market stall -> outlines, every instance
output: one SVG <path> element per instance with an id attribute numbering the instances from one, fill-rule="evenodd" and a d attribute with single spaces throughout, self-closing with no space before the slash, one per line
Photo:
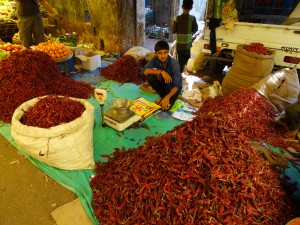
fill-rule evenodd
<path id="1" fill-rule="evenodd" d="M 196 108 L 180 100 L 169 112 L 159 111 L 159 106 L 150 104 L 157 97 L 155 93 L 139 88 L 146 80 L 140 73 L 144 61 L 129 54 L 109 59 L 109 54 L 100 55 L 100 51 L 94 48 L 80 48 L 70 33 L 26 49 L 7 43 L 1 43 L 1 50 L 5 53 L 0 63 L 0 84 L 1 88 L 0 103 L 0 133 L 35 165 L 45 173 L 69 189 L 75 192 L 93 224 L 238 224 L 284 224 L 299 215 L 298 205 L 300 196 L 300 188 L 299 141 L 284 140 L 285 129 L 274 121 L 279 111 L 263 93 L 262 89 L 267 82 L 260 82 L 269 76 L 274 64 L 272 52 L 264 48 L 266 54 L 254 52 L 252 48 L 262 50 L 252 45 L 241 46 L 240 52 L 245 53 L 253 61 L 245 79 L 258 74 L 255 81 L 251 80 L 244 85 L 239 84 L 223 95 L 219 85 L 215 95 L 208 95 L 203 88 L 198 88 L 196 102 L 200 104 Z M 61 66 L 68 64 L 74 55 L 80 61 L 82 71 L 74 76 L 63 76 Z M 271 83 L 274 94 L 285 94 L 280 87 L 290 84 L 292 73 L 288 70 L 288 77 L 276 75 L 279 82 Z M 260 68 L 254 54 L 266 64 L 261 75 L 251 70 Z M 118 99 L 125 99 L 126 105 L 117 106 Z M 109 65 L 103 63 L 105 56 L 110 63 Z M 237 61 L 236 67 L 243 64 Z M 138 101 L 142 105 L 133 105 Z M 150 116 L 144 116 L 151 110 Z M 292 101 L 284 103 L 291 105 Z M 234 68 L 231 73 L 238 69 Z"/>
<path id="2" fill-rule="evenodd" d="M 289 146 L 298 149 L 296 144 L 283 141 L 282 132 L 272 120 L 274 113 L 272 106 L 262 98 L 252 89 L 241 89 L 228 96 L 220 96 L 206 100 L 193 120 L 186 122 L 175 119 L 168 119 L 157 116 L 153 116 L 143 122 L 143 126 L 131 127 L 119 131 L 112 126 L 102 126 L 100 105 L 93 95 L 93 88 L 107 89 L 107 99 L 104 103 L 104 110 L 110 109 L 108 102 L 123 97 L 133 100 L 141 96 L 150 101 L 155 100 L 156 94 L 140 89 L 138 85 L 144 81 L 136 79 L 139 75 L 133 68 L 139 69 L 132 56 L 123 57 L 100 71 L 93 71 L 103 79 L 91 87 L 85 83 L 77 82 L 61 75 L 54 62 L 46 52 L 30 50 L 11 53 L 10 58 L 1 61 L 2 68 L 10 68 L 13 64 L 19 68 L 18 72 L 9 76 L 2 74 L 1 82 L 5 82 L 1 103 L 6 105 L 0 108 L 7 111 L 1 113 L 2 119 L 8 123 L 2 123 L 0 132 L 33 163 L 50 176 L 76 193 L 90 218 L 94 224 L 103 221 L 119 219 L 140 223 L 144 221 L 160 221 L 171 224 L 172 218 L 183 221 L 182 224 L 192 223 L 198 220 L 207 221 L 212 218 L 228 223 L 235 221 L 241 224 L 246 221 L 258 220 L 263 223 L 277 224 L 276 221 L 287 221 L 295 217 L 294 212 L 286 209 L 293 204 L 293 194 L 285 190 L 279 178 L 283 171 L 290 179 L 290 190 L 295 191 L 294 196 L 299 196 L 299 187 L 291 184 L 296 181 L 299 186 L 298 166 L 295 162 L 279 157 L 281 150 L 275 148 L 285 149 Z M 23 134 L 24 129 L 9 122 L 15 109 L 20 106 L 22 115 L 31 103 L 31 99 L 50 93 L 85 98 L 96 109 L 91 117 L 94 122 L 91 135 L 87 136 L 93 140 L 93 157 L 96 164 L 93 168 L 65 170 L 66 164 L 57 165 L 42 160 L 46 155 L 50 157 L 53 147 L 66 138 L 70 134 L 60 135 L 56 142 L 54 137 L 47 142 L 41 143 L 37 153 L 29 153 L 24 140 L 16 137 Z M 27 78 L 23 84 L 13 85 L 14 82 L 19 82 L 24 74 Z M 271 157 L 272 161 L 266 160 L 261 154 Z M 14 86 L 18 86 L 17 90 L 10 92 Z M 17 58 L 22 59 L 23 64 L 19 64 Z M 272 164 L 283 169 L 278 171 Z M 268 207 L 264 207 L 264 202 L 269 202 Z M 11 81 L 10 76 L 16 78 Z M 254 204 L 247 204 L 250 200 Z M 42 132 L 33 132 L 38 135 Z M 268 217 L 261 216 L 267 213 Z M 116 68 L 120 74 L 115 73 Z M 21 68 L 26 68 L 27 73 Z M 256 144 L 255 149 L 251 144 Z M 239 210 L 237 215 L 234 210 Z M 136 211 L 130 211 L 136 207 Z"/>
<path id="3" fill-rule="evenodd" d="M 0 3 L 0 39 L 4 40 L 5 41 L 11 42 L 14 35 L 14 34 L 18 32 L 17 23 L 17 18 L 15 4 L 16 4 L 15 1 L 5 1 L 1 0 Z"/>

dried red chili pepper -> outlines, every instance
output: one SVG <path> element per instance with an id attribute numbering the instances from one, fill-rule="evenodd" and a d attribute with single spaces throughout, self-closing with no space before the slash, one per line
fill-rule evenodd
<path id="1" fill-rule="evenodd" d="M 243 48 L 246 49 L 248 51 L 253 52 L 258 54 L 269 55 L 272 53 L 265 47 L 264 46 L 262 43 L 252 43 L 248 45 L 243 46 L 245 47 Z"/>
<path id="2" fill-rule="evenodd" d="M 2 120 L 9 123 L 16 108 L 24 102 L 37 97 L 48 95 L 63 95 L 71 97 L 86 99 L 93 95 L 93 88 L 88 84 L 83 82 L 72 80 L 71 78 L 61 75 L 56 63 L 45 53 L 39 51 L 27 50 L 17 52 L 13 52 L 10 57 L 0 62 L 0 120 Z"/>
<path id="3" fill-rule="evenodd" d="M 59 125 L 64 123 L 68 123 L 80 117 L 85 110 L 85 107 L 79 102 L 71 99 L 67 97 L 60 97 L 51 95 L 41 99 L 33 106 L 28 109 L 24 114 L 20 120 L 21 123 L 25 125 L 43 128 L 48 128 Z"/>
<path id="4" fill-rule="evenodd" d="M 136 61 L 133 56 L 127 55 L 122 55 L 124 56 L 120 57 L 117 61 L 112 64 L 101 70 L 100 75 L 102 77 L 104 77 L 108 79 L 114 80 L 120 83 L 133 83 L 138 85 L 144 83 L 146 79 L 145 76 L 141 76 L 141 70 L 142 66 L 136 62 Z"/>
<path id="5" fill-rule="evenodd" d="M 105 163 L 98 162 L 95 171 L 96 175 L 91 181 L 93 196 L 92 202 L 94 213 L 100 224 L 224 224 L 284 224 L 296 215 L 292 209 L 295 204 L 291 195 L 287 194 L 283 188 L 280 178 L 281 171 L 275 168 L 256 151 L 251 146 L 251 140 L 262 141 L 266 139 L 274 144 L 284 145 L 279 137 L 284 131 L 277 128 L 273 120 L 275 113 L 271 105 L 262 98 L 255 90 L 243 88 L 229 95 L 206 100 L 193 120 L 182 124 L 163 135 L 156 137 L 147 137 L 144 145 L 134 149 L 116 149 L 111 158 Z M 102 209 L 101 204 L 111 204 L 110 208 Z M 109 220 L 109 214 L 117 219 L 113 221 Z M 181 148 L 177 149 L 180 142 Z M 128 195 L 124 195 L 125 191 Z"/>

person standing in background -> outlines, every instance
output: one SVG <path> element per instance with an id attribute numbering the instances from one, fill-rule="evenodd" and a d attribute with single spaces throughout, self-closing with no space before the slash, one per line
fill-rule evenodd
<path id="1" fill-rule="evenodd" d="M 192 46 L 192 35 L 198 31 L 198 25 L 195 17 L 191 15 L 189 15 L 190 10 L 193 8 L 193 0 L 183 0 L 182 9 L 183 9 L 183 13 L 175 18 L 174 23 L 173 21 L 172 33 L 176 34 L 176 49 L 180 66 L 180 72 L 182 73 L 184 70 L 189 58 L 190 58 L 190 49 Z"/>
<path id="2" fill-rule="evenodd" d="M 33 45 L 33 44 L 38 44 L 45 41 L 44 33 L 44 29 L 42 17 L 40 13 L 38 2 L 48 11 L 54 15 L 56 19 L 62 20 L 62 18 L 52 6 L 45 0 L 16 0 L 16 6 L 18 17 L 18 21 L 17 25 L 19 30 L 19 34 L 22 45 L 28 48 Z M 34 37 L 35 43 L 34 43 L 33 39 Z"/>

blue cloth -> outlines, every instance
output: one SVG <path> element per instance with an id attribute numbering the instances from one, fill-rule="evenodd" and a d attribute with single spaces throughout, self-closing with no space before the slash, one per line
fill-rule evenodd
<path id="1" fill-rule="evenodd" d="M 163 68 L 163 67 L 157 56 L 155 56 L 145 65 L 141 72 L 143 75 L 144 73 L 144 72 L 147 68 L 151 68 L 153 69 L 155 68 L 159 70 L 165 70 L 172 78 L 172 82 L 166 85 L 168 89 L 169 90 L 170 90 L 174 87 L 177 87 L 180 91 L 182 88 L 182 79 L 180 70 L 180 66 L 177 60 L 176 60 L 170 56 L 168 56 L 166 63 L 166 68 Z"/>

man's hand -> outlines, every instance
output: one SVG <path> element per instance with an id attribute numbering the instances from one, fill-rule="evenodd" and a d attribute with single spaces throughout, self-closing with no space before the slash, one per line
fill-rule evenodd
<path id="1" fill-rule="evenodd" d="M 62 16 L 58 15 L 60 14 L 55 14 L 55 19 L 60 21 L 61 19 L 62 21 Z"/>
<path id="2" fill-rule="evenodd" d="M 164 110 L 168 110 L 170 106 L 169 98 L 168 97 L 164 97 L 160 102 L 161 108 Z"/>
<path id="3" fill-rule="evenodd" d="M 167 84 L 172 82 L 172 78 L 167 72 L 163 70 L 161 73 L 162 76 L 165 82 L 166 84 L 167 82 Z"/>

